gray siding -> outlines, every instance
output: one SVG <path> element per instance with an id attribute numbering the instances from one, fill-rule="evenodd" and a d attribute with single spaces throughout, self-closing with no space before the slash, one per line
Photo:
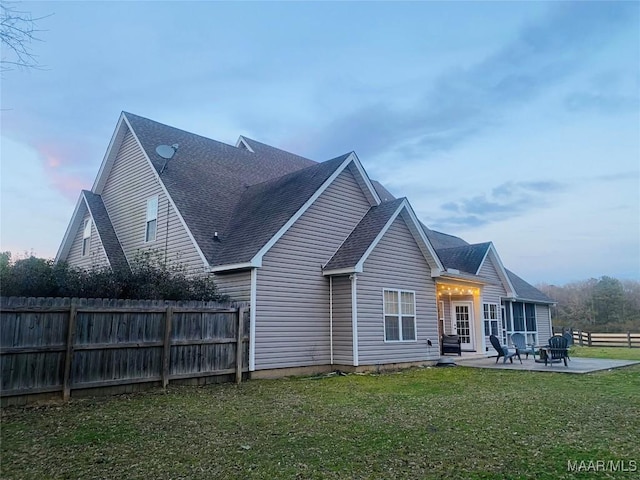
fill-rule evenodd
<path id="1" fill-rule="evenodd" d="M 94 222 L 92 221 L 91 235 L 89 253 L 88 255 L 82 256 L 82 249 L 84 226 L 85 220 L 90 219 L 90 213 L 85 209 L 85 213 L 76 233 L 68 254 L 66 260 L 71 265 L 84 269 L 89 269 L 95 267 L 100 267 L 109 266 L 108 258 L 98 235 Z"/>
<path id="2" fill-rule="evenodd" d="M 138 251 L 154 250 L 160 255 L 167 253 L 170 262 L 178 262 L 194 273 L 203 271 L 204 265 L 193 243 L 163 191 L 144 155 L 131 132 L 127 132 L 104 187 L 100 193 L 126 257 L 130 261 L 135 257 Z M 146 215 L 146 205 L 148 198 L 158 194 L 158 212 L 156 241 L 145 243 Z"/>
<path id="3" fill-rule="evenodd" d="M 358 310 L 358 342 L 359 364 L 364 365 L 421 361 L 430 358 L 435 359 L 439 357 L 437 334 L 437 318 L 435 284 L 430 275 L 430 268 L 403 219 L 398 217 L 377 246 L 373 250 L 364 265 L 364 272 L 358 275 L 357 286 Z M 415 291 L 416 301 L 417 342 L 384 342 L 383 288 L 388 288 Z M 429 353 L 427 349 L 427 339 L 431 339 L 433 344 Z"/>
<path id="4" fill-rule="evenodd" d="M 550 313 L 550 309 L 548 305 L 536 304 L 535 309 L 536 313 L 536 317 L 538 336 L 538 340 L 537 340 L 539 344 L 546 344 L 547 340 L 552 336 L 552 329 Z"/>
<path id="5" fill-rule="evenodd" d="M 215 283 L 220 293 L 229 296 L 233 301 L 242 302 L 250 302 L 251 284 L 251 270 L 225 274 L 216 274 L 214 278 Z"/>
<path id="6" fill-rule="evenodd" d="M 490 251 L 479 272 L 479 275 L 497 284 L 495 285 L 484 285 L 482 289 L 482 303 L 494 303 L 498 305 L 498 338 L 502 341 L 501 299 L 507 295 L 506 289 L 504 288 L 501 277 L 499 275 L 496 267 L 497 263 L 494 253 Z M 492 350 L 489 336 L 485 336 L 485 349 Z M 484 334 L 484 314 L 481 310 L 479 313 L 482 319 L 482 330 Z"/>
<path id="7" fill-rule="evenodd" d="M 353 345 L 351 281 L 349 276 L 333 277 L 333 342 L 334 364 L 349 365 L 353 365 Z"/>
<path id="8" fill-rule="evenodd" d="M 330 364 L 329 330 L 329 279 L 322 275 L 321 266 L 326 263 L 368 210 L 370 206 L 352 173 L 346 168 L 294 225 L 286 232 L 263 258 L 263 266 L 259 269 L 257 280 L 255 351 L 255 369 L 265 369 Z"/>
<path id="9" fill-rule="evenodd" d="M 480 276 L 489 280 L 497 285 L 487 285 L 483 286 L 482 293 L 484 302 L 497 303 L 499 304 L 501 298 L 506 296 L 507 294 L 506 290 L 503 285 L 502 280 L 497 271 L 495 257 L 492 252 L 490 252 L 484 262 L 479 272 L 479 276 Z"/>

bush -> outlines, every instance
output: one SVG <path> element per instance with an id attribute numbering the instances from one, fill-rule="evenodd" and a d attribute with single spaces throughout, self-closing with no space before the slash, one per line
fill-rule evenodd
<path id="1" fill-rule="evenodd" d="M 56 263 L 51 260 L 31 256 L 13 261 L 10 252 L 1 252 L 0 257 L 0 295 L 5 296 L 103 298 L 124 299 L 145 299 L 223 301 L 228 299 L 218 294 L 214 281 L 210 275 L 189 275 L 185 267 L 178 262 L 165 263 L 164 257 L 153 252 L 141 252 L 132 260 L 131 268 L 113 269 L 106 267 L 96 267 L 85 271 L 62 262 Z"/>

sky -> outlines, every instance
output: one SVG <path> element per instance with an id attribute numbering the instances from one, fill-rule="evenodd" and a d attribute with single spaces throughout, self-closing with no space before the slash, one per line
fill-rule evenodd
<path id="1" fill-rule="evenodd" d="M 92 185 L 122 110 L 233 145 L 241 134 L 320 162 L 354 150 L 371 178 L 381 181 L 396 197 L 406 196 L 420 219 L 433 229 L 456 235 L 473 244 L 492 240 L 505 266 L 532 283 L 562 284 L 602 276 L 640 280 L 640 4 L 636 2 L 104 2 L 16 2 L 14 6 L 39 18 L 37 38 L 30 46 L 40 65 L 38 69 L 3 71 L 0 96 L 0 251 L 54 258 L 82 189 Z"/>

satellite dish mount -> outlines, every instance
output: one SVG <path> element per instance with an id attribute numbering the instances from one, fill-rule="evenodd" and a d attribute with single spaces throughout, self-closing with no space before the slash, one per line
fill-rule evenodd
<path id="1" fill-rule="evenodd" d="M 166 167 L 169 160 L 173 158 L 178 149 L 179 145 L 178 143 L 171 145 L 160 145 L 156 147 L 156 152 L 160 157 L 165 159 L 164 165 L 162 167 L 159 174 L 162 174 Z"/>

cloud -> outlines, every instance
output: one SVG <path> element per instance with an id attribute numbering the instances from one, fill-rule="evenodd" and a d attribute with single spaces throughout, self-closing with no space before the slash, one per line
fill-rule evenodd
<path id="1" fill-rule="evenodd" d="M 71 200 L 76 200 L 79 194 L 81 189 L 88 189 L 91 185 L 91 179 L 87 172 L 77 167 L 81 153 L 76 151 L 72 147 L 49 143 L 34 145 L 34 147 L 41 160 L 43 168 L 52 187 L 61 193 L 67 198 Z"/>
<path id="2" fill-rule="evenodd" d="M 547 204 L 549 196 L 564 190 L 566 185 L 553 181 L 534 181 L 530 182 L 506 182 L 492 189 L 490 193 L 478 195 L 458 201 L 444 203 L 440 207 L 445 214 L 429 222 L 435 229 L 462 227 L 478 227 L 493 222 L 512 218 L 532 209 L 539 208 Z"/>
<path id="3" fill-rule="evenodd" d="M 627 24 L 634 25 L 638 17 L 638 6 L 631 2 L 582 2 L 554 4 L 544 19 L 523 28 L 517 38 L 497 52 L 467 69 L 460 68 L 443 73 L 435 82 L 420 95 L 420 99 L 410 107 L 396 108 L 389 102 L 380 102 L 364 106 L 336 119 L 314 133 L 315 144 L 310 145 L 312 158 L 322 159 L 339 152 L 355 149 L 362 156 L 389 151 L 416 158 L 422 157 L 430 151 L 449 149 L 484 130 L 489 126 L 501 123 L 503 113 L 508 109 L 527 102 L 581 68 L 596 51 L 600 49 Z"/>
<path id="4" fill-rule="evenodd" d="M 565 100 L 565 105 L 568 110 L 575 113 L 592 112 L 607 114 L 614 114 L 630 112 L 637 112 L 640 108 L 640 97 L 636 95 L 618 95 L 614 93 L 601 93 L 583 92 L 569 95 Z"/>

